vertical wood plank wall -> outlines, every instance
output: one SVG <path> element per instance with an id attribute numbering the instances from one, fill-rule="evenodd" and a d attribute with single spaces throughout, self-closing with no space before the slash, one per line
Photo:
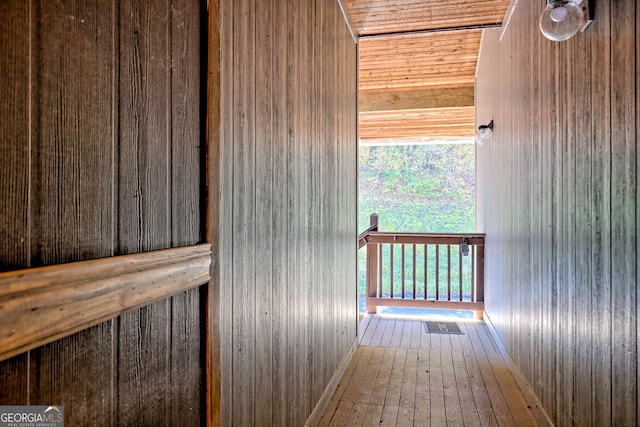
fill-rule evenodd
<path id="1" fill-rule="evenodd" d="M 356 47 L 336 1 L 260 0 L 221 0 L 221 27 L 222 49 L 221 72 L 221 153 L 220 246 L 222 425 L 303 426 L 339 364 L 356 337 L 356 135 Z"/>
<path id="2" fill-rule="evenodd" d="M 545 2 L 520 2 L 502 41 L 498 40 L 500 30 L 487 30 L 482 44 L 477 77 L 477 123 L 495 122 L 493 142 L 477 148 L 478 228 L 487 234 L 486 269 L 486 313 L 556 426 L 636 425 L 640 419 L 638 393 L 638 233 L 640 205 L 637 168 L 640 121 L 640 9 L 634 0 L 597 0 L 595 21 L 589 30 L 559 44 L 545 40 L 536 26 Z"/>
<path id="3" fill-rule="evenodd" d="M 197 0 L 145 1 L 134 0 L 77 2 L 69 1 L 8 0 L 0 2 L 0 271 L 4 271 L 195 244 L 203 240 L 202 169 L 204 126 L 202 63 L 202 34 L 206 3 Z M 200 425 L 203 412 L 203 318 L 201 289 L 194 289 L 0 363 L 0 404 L 64 405 L 68 425 Z"/>

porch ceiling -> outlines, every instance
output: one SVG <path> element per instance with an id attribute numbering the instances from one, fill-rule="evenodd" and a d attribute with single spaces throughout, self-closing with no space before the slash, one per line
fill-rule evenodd
<path id="1" fill-rule="evenodd" d="M 372 143 L 391 140 L 400 141 L 417 138 L 458 137 L 470 137 L 474 135 L 474 81 L 482 28 L 501 25 L 510 0 L 421 0 L 343 0 L 352 24 L 359 37 L 359 104 L 360 116 L 359 135 L 362 143 Z"/>

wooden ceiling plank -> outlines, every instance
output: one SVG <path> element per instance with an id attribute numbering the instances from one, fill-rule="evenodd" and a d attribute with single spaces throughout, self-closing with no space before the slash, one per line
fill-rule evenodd
<path id="1" fill-rule="evenodd" d="M 362 79 L 371 78 L 383 78 L 398 76 L 405 78 L 412 78 L 418 76 L 439 76 L 443 74 L 454 73 L 464 74 L 469 73 L 473 74 L 475 67 L 474 63 L 467 62 L 462 64 L 448 63 L 419 66 L 401 67 L 392 68 L 384 70 L 365 70 L 360 73 Z"/>
<path id="2" fill-rule="evenodd" d="M 361 112 L 370 111 L 384 111 L 407 110 L 455 107 L 474 106 L 474 86 L 468 86 L 455 88 L 402 91 L 368 92 L 361 92 L 359 98 L 359 109 Z"/>
<path id="3" fill-rule="evenodd" d="M 360 112 L 359 132 L 362 141 L 410 140 L 424 138 L 473 137 L 475 130 L 475 109 L 473 105 L 473 87 L 475 83 L 475 71 L 482 30 L 476 27 L 501 24 L 510 0 L 486 0 L 480 3 L 475 0 L 342 0 L 359 35 L 359 66 Z"/>
<path id="4" fill-rule="evenodd" d="M 361 81 L 359 86 L 360 90 L 396 90 L 402 88 L 409 90 L 413 89 L 418 90 L 422 88 L 442 88 L 468 85 L 474 83 L 473 73 L 470 72 L 466 73 L 452 73 L 448 75 L 444 73 L 439 75 L 420 75 L 403 77 L 401 76 L 395 79 L 388 78 L 367 80 Z M 428 78 L 428 82 L 424 80 Z"/>
<path id="5" fill-rule="evenodd" d="M 508 0 L 486 0 L 480 3 L 475 0 L 458 0 L 454 2 L 444 2 L 440 0 L 415 1 L 407 0 L 346 0 L 345 5 L 360 36 L 425 30 L 452 28 L 463 26 L 501 24 L 508 5 Z"/>
<path id="6" fill-rule="evenodd" d="M 360 113 L 359 135 L 362 140 L 373 139 L 379 140 L 400 138 L 443 137 L 472 137 L 475 132 L 474 122 L 475 118 L 475 107 L 463 107 L 459 108 L 445 108 L 403 112 L 382 112 Z"/>
<path id="7" fill-rule="evenodd" d="M 421 82 L 416 82 L 412 84 L 406 85 L 394 85 L 382 84 L 375 86 L 371 86 L 369 87 L 375 90 L 385 91 L 398 90 L 410 90 L 412 89 L 419 90 L 427 88 L 435 89 L 437 88 L 442 89 L 455 87 L 459 86 L 458 82 L 454 81 L 448 81 L 450 82 L 443 81 L 442 84 L 426 85 Z"/>

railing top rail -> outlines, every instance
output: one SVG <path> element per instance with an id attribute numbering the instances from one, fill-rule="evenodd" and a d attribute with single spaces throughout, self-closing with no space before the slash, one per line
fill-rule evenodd
<path id="1" fill-rule="evenodd" d="M 484 237 L 487 235 L 484 233 L 453 233 L 443 232 L 435 233 L 427 232 L 429 233 L 419 232 L 412 232 L 380 231 L 373 231 L 368 234 L 385 235 L 410 236 L 415 236 L 436 237 L 440 236 L 469 237 Z"/>
<path id="2" fill-rule="evenodd" d="M 358 238 L 359 240 L 365 238 L 365 237 L 373 232 L 377 232 L 377 227 L 378 229 L 377 223 L 376 225 L 372 225 L 359 234 Z"/>
<path id="3" fill-rule="evenodd" d="M 449 244 L 454 245 L 462 243 L 463 238 L 467 244 L 480 246 L 485 244 L 485 234 L 481 233 L 415 233 L 393 232 L 387 232 L 371 231 L 359 239 L 361 247 L 368 243 L 375 244 L 379 243 L 414 244 Z"/>
<path id="4" fill-rule="evenodd" d="M 371 232 L 379 230 L 378 229 L 378 215 L 375 213 L 370 216 L 370 226 L 366 229 L 358 236 L 358 240 L 359 248 L 361 248 L 367 244 L 367 237 Z"/>
<path id="5" fill-rule="evenodd" d="M 378 231 L 379 223 L 378 215 L 374 213 L 370 217 L 370 226 L 358 235 L 358 246 L 361 248 L 369 243 L 374 244 L 384 243 L 411 244 L 447 244 L 454 245 L 462 243 L 463 241 L 470 245 L 480 246 L 484 245 L 485 233 L 427 233 L 405 232 L 382 232 Z"/>

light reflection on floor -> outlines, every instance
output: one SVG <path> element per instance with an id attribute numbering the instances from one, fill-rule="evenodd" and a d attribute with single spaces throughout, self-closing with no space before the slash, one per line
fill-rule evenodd
<path id="1" fill-rule="evenodd" d="M 474 311 L 458 310 L 423 309 L 411 308 L 387 307 L 378 307 L 378 311 L 377 314 L 382 317 L 388 317 L 408 319 L 419 320 L 431 319 L 462 320 L 475 320 Z"/>

